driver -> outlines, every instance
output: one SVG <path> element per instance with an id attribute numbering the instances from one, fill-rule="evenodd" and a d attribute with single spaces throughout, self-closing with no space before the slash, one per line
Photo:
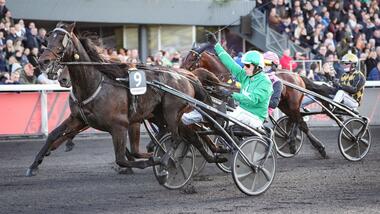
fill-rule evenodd
<path id="1" fill-rule="evenodd" d="M 355 109 L 360 105 L 360 102 L 363 96 L 364 90 L 364 86 L 366 81 L 364 75 L 360 71 L 356 69 L 359 62 L 358 57 L 354 54 L 350 52 L 343 56 L 341 61 L 345 72 L 340 79 L 335 79 L 333 84 L 336 89 L 336 93 L 333 99 L 335 102 L 342 103 L 350 108 Z"/>
<path id="2" fill-rule="evenodd" d="M 233 112 L 229 113 L 230 116 L 254 128 L 261 127 L 268 114 L 268 105 L 273 91 L 271 82 L 267 75 L 263 72 L 264 64 L 264 59 L 262 54 L 257 51 L 249 51 L 242 56 L 242 63 L 245 63 L 243 68 L 233 60 L 233 59 L 218 42 L 214 34 L 210 33 L 208 35 L 208 42 L 213 45 L 217 55 L 221 61 L 232 74 L 241 84 L 241 88 L 239 93 L 234 92 L 232 95 L 233 99 L 240 104 Z M 194 122 L 198 122 L 202 117 L 198 112 L 194 111 L 183 115 L 182 120 L 186 126 Z M 194 118 L 198 118 L 198 121 L 194 121 Z"/>
<path id="3" fill-rule="evenodd" d="M 270 115 L 271 115 L 274 110 L 275 109 L 276 109 L 280 101 L 283 86 L 282 82 L 275 74 L 276 71 L 279 65 L 279 58 L 277 54 L 273 52 L 269 51 L 268 51 L 263 54 L 265 67 L 264 66 L 264 70 L 268 76 L 272 83 L 273 91 L 273 93 L 270 99 L 268 111 Z"/>

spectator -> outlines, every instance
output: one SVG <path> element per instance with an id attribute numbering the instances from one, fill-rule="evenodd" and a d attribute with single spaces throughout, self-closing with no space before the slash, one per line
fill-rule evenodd
<path id="1" fill-rule="evenodd" d="M 322 62 L 322 64 L 324 64 L 326 60 L 326 54 L 327 50 L 326 46 L 322 45 L 319 48 L 318 52 L 313 59 L 314 60 L 321 60 Z"/>
<path id="2" fill-rule="evenodd" d="M 38 34 L 37 39 L 39 47 L 39 51 L 42 52 L 44 48 L 45 49 L 47 45 L 46 30 L 43 28 L 41 28 L 38 30 Z"/>
<path id="3" fill-rule="evenodd" d="M 332 53 L 328 53 L 326 56 L 326 62 L 322 65 L 323 72 L 327 81 L 332 81 L 332 80 L 336 75 L 337 73 L 334 67 L 334 54 Z"/>
<path id="4" fill-rule="evenodd" d="M 376 66 L 370 71 L 368 76 L 368 80 L 378 80 L 376 81 L 380 80 L 380 62 L 378 62 L 377 65 L 378 66 Z"/>
<path id="5" fill-rule="evenodd" d="M 162 50 L 160 51 L 162 55 L 161 62 L 162 60 L 162 66 L 172 67 L 172 64 L 169 58 L 170 58 L 169 55 L 169 53 L 165 51 Z"/>
<path id="6" fill-rule="evenodd" d="M 20 19 L 18 23 L 20 25 L 20 29 L 22 33 L 23 36 L 25 36 L 26 32 L 24 21 L 25 20 Z"/>
<path id="7" fill-rule="evenodd" d="M 16 33 L 16 31 L 15 27 L 10 27 L 9 32 L 6 38 L 6 40 L 12 40 L 14 42 L 18 37 Z"/>
<path id="8" fill-rule="evenodd" d="M 140 63 L 138 50 L 136 49 L 132 49 L 130 53 L 130 57 L 128 57 L 127 62 L 130 63 L 134 62 L 136 63 Z"/>
<path id="9" fill-rule="evenodd" d="M 171 58 L 171 62 L 173 66 L 173 68 L 179 68 L 181 63 L 181 57 L 180 53 L 176 51 L 177 52 L 174 52 L 172 57 Z"/>
<path id="10" fill-rule="evenodd" d="M 13 72 L 19 68 L 21 68 L 22 67 L 13 54 L 12 57 L 11 55 L 8 61 L 9 67 L 8 65 L 8 70 L 9 72 Z"/>
<path id="11" fill-rule="evenodd" d="M 28 57 L 30 54 L 30 50 L 31 49 L 25 48 L 23 53 L 21 57 L 21 61 L 19 61 L 23 64 L 25 64 L 30 63 L 28 59 Z"/>
<path id="12" fill-rule="evenodd" d="M 342 58 L 345 53 L 347 53 L 350 48 L 351 37 L 347 34 L 346 34 L 344 38 L 337 44 L 336 53 L 337 51 L 338 58 Z"/>
<path id="13" fill-rule="evenodd" d="M 273 29 L 277 31 L 281 31 L 280 30 L 281 17 L 279 16 L 275 7 L 274 7 L 270 10 L 269 14 L 268 19 L 269 26 Z"/>
<path id="14" fill-rule="evenodd" d="M 239 64 L 243 69 L 244 65 L 241 61 L 243 54 L 243 52 L 239 52 L 237 56 L 234 58 L 236 59 L 234 59 L 237 64 Z"/>
<path id="15" fill-rule="evenodd" d="M 118 57 L 120 61 L 120 62 L 125 63 L 127 62 L 127 58 L 125 50 L 126 49 L 120 48 L 118 52 Z"/>
<path id="16" fill-rule="evenodd" d="M 0 72 L 0 85 L 6 84 L 5 83 L 9 78 L 9 73 L 5 72 Z"/>
<path id="17" fill-rule="evenodd" d="M 27 57 L 30 64 L 32 64 L 32 67 L 34 67 L 34 73 L 35 77 L 38 77 L 41 73 L 41 71 L 39 67 L 38 58 L 38 48 L 33 48 L 31 54 L 30 53 Z"/>
<path id="18" fill-rule="evenodd" d="M 375 30 L 373 34 L 373 36 L 375 40 L 375 46 L 378 47 L 380 46 L 380 28 L 376 30 Z"/>
<path id="19" fill-rule="evenodd" d="M 32 50 L 34 48 L 38 48 L 39 50 L 39 44 L 37 36 L 38 31 L 37 28 L 32 28 L 29 33 L 26 34 L 25 47 L 30 49 Z"/>
<path id="20" fill-rule="evenodd" d="M 333 46 L 334 50 L 335 48 L 335 43 L 333 37 L 334 36 L 333 33 L 329 32 L 326 34 L 326 38 L 324 42 L 324 46 L 326 46 L 326 47 L 330 45 Z"/>
<path id="21" fill-rule="evenodd" d="M 148 56 L 146 60 L 146 64 L 149 65 L 154 65 L 154 61 L 155 61 L 153 56 Z"/>
<path id="22" fill-rule="evenodd" d="M 5 14 L 8 12 L 8 8 L 5 6 L 6 2 L 6 0 L 0 0 L 0 20 L 4 19 L 5 18 Z"/>
<path id="23" fill-rule="evenodd" d="M 297 65 L 297 63 L 292 60 L 294 59 L 290 56 L 291 54 L 290 49 L 285 49 L 287 50 L 284 50 L 283 54 L 280 60 L 280 62 L 282 69 L 284 69 L 292 71 L 296 69 Z"/>
<path id="24" fill-rule="evenodd" d="M 10 77 L 8 78 L 10 79 L 5 80 L 5 84 L 20 84 L 19 79 L 20 81 L 20 70 L 22 70 L 20 67 L 19 69 L 11 73 Z"/>
<path id="25" fill-rule="evenodd" d="M 4 32 L 2 31 L 0 31 L 0 49 L 3 50 L 4 46 L 5 48 L 6 42 L 4 35 Z"/>
<path id="26" fill-rule="evenodd" d="M 37 82 L 37 78 L 34 74 L 34 72 L 33 65 L 29 63 L 29 64 L 24 65 L 23 69 L 21 69 L 20 76 L 20 84 L 36 84 Z"/>
<path id="27" fill-rule="evenodd" d="M 23 38 L 24 36 L 24 34 L 21 29 L 21 25 L 18 23 L 14 25 L 16 34 L 18 38 Z"/>
<path id="28" fill-rule="evenodd" d="M 7 23 L 8 23 L 12 26 L 14 26 L 14 21 L 12 17 L 11 11 L 8 10 L 5 14 L 4 19 L 3 17 L 2 22 Z"/>
<path id="29" fill-rule="evenodd" d="M 0 54 L 0 72 L 3 72 L 8 71 L 7 64 L 5 57 L 5 56 L 4 54 Z"/>
<path id="30" fill-rule="evenodd" d="M 371 50 L 369 53 L 368 57 L 365 60 L 365 65 L 367 73 L 369 76 L 369 72 L 373 70 L 372 69 L 376 67 L 378 61 L 377 58 L 377 54 L 375 50 Z"/>

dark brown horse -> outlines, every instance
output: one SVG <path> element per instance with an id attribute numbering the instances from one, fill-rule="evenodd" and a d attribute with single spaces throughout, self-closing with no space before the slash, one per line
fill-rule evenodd
<path id="1" fill-rule="evenodd" d="M 192 73 L 186 70 L 182 69 L 170 69 L 166 67 L 152 67 L 152 69 L 160 69 L 160 71 L 170 72 L 174 72 L 184 76 L 192 81 L 199 82 L 206 87 L 210 94 L 222 99 L 224 98 L 219 91 L 224 90 L 223 85 L 226 85 L 218 79 L 214 74 L 205 69 L 201 68 L 195 69 Z M 140 133 L 139 125 L 141 124 L 137 123 L 133 124 L 129 127 L 129 136 L 131 151 L 131 156 L 137 158 L 146 158 L 150 153 L 139 153 Z M 58 73 L 58 80 L 61 86 L 67 88 L 71 87 L 71 82 L 68 68 L 66 66 Z M 205 143 L 206 142 L 210 149 L 214 153 L 221 153 L 225 151 L 220 148 L 215 146 L 209 138 L 202 136 L 201 137 Z M 66 151 L 72 151 L 74 144 L 72 140 L 75 136 L 73 136 L 67 140 L 66 147 Z M 200 143 L 197 138 L 191 139 L 187 137 L 190 142 L 198 147 L 202 150 L 204 150 L 204 148 Z M 211 162 L 215 162 L 214 158 L 210 156 L 205 157 Z M 191 126 L 191 128 L 194 132 L 200 128 L 196 126 Z M 154 146 L 153 142 L 150 143 L 153 145 L 148 145 L 148 148 Z M 191 132 L 187 134 L 191 136 L 195 134 Z M 200 151 L 205 155 L 207 154 L 206 151 Z M 161 134 L 165 133 L 167 131 L 163 130 Z M 131 157 L 129 160 L 133 160 Z"/>
<path id="2" fill-rule="evenodd" d="M 73 98 L 70 102 L 71 114 L 67 119 L 50 133 L 44 145 L 27 171 L 27 176 L 31 176 L 48 152 L 55 149 L 65 141 L 71 138 L 88 126 L 103 131 L 109 132 L 112 136 L 116 162 L 120 167 L 143 168 L 161 163 L 160 161 L 152 159 L 141 161 L 128 161 L 125 156 L 126 148 L 125 143 L 128 130 L 131 124 L 138 123 L 146 118 L 153 118 L 160 127 L 166 126 L 171 133 L 174 141 L 179 141 L 178 124 L 181 114 L 187 110 L 188 106 L 186 102 L 176 97 L 153 88 L 149 87 L 144 95 L 133 97 L 123 85 L 114 80 L 118 77 L 128 77 L 128 65 L 123 66 L 115 65 L 98 65 L 106 62 L 100 55 L 90 39 L 84 37 L 80 39 L 73 32 L 75 24 L 65 24 L 59 23 L 47 39 L 48 43 L 47 47 L 40 57 L 39 61 L 42 67 L 58 63 L 79 61 L 81 63 L 67 65 L 72 85 Z M 168 72 L 156 72 L 145 67 L 147 81 L 157 80 L 200 100 L 207 99 L 203 88 L 187 79 L 180 76 L 174 76 Z"/>
<path id="3" fill-rule="evenodd" d="M 291 152 L 295 153 L 295 149 L 294 144 L 298 128 L 306 134 L 312 144 L 319 152 L 324 157 L 326 157 L 325 146 L 313 135 L 304 121 L 300 112 L 300 107 L 304 94 L 289 87 L 285 86 L 282 91 L 281 98 L 278 108 L 289 117 L 292 124 L 290 138 L 288 141 L 291 151 Z M 232 78 L 230 73 L 227 69 L 221 62 L 216 55 L 206 50 L 211 47 L 207 44 L 197 48 L 193 48 L 185 58 L 185 59 L 180 67 L 191 71 L 200 67 L 204 68 L 214 73 L 221 81 L 226 82 Z M 305 83 L 299 75 L 291 73 L 288 71 L 278 71 L 276 75 L 283 80 L 305 88 Z"/>

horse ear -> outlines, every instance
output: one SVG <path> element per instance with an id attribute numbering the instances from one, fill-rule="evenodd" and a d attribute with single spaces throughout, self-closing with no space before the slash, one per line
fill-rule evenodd
<path id="1" fill-rule="evenodd" d="M 63 26 L 65 24 L 61 21 L 57 23 L 56 27 L 59 28 Z"/>
<path id="2" fill-rule="evenodd" d="M 76 22 L 73 22 L 73 23 L 67 26 L 67 30 L 71 32 L 73 32 L 74 28 L 75 28 Z"/>

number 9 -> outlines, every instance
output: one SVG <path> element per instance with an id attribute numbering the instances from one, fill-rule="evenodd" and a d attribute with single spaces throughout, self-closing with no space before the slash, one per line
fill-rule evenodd
<path id="1" fill-rule="evenodd" d="M 134 75 L 134 80 L 137 82 L 136 87 L 139 87 L 141 85 L 142 77 L 140 73 L 138 72 L 137 71 Z"/>

